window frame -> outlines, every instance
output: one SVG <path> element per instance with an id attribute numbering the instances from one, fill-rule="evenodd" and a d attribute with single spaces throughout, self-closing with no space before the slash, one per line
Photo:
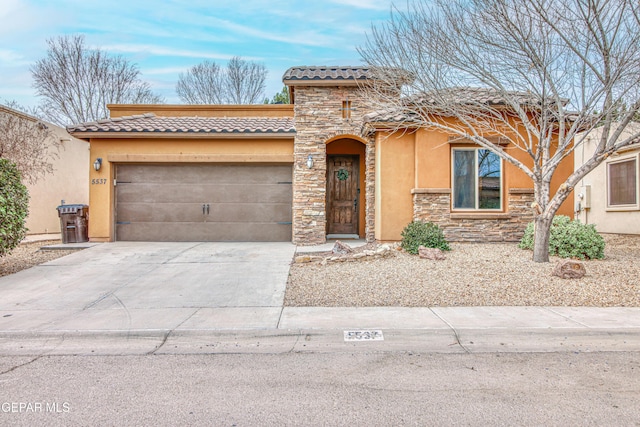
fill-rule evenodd
<path id="1" fill-rule="evenodd" d="M 640 153 L 637 153 L 605 161 L 605 195 L 606 211 L 627 211 L 640 210 Z M 612 205 L 610 202 L 610 193 L 611 195 L 610 186 L 611 182 L 610 175 L 610 166 L 621 163 L 627 162 L 629 161 L 635 161 L 635 197 L 636 201 L 635 204 L 618 204 Z"/>
<path id="2" fill-rule="evenodd" d="M 493 152 L 493 151 L 483 147 L 451 147 L 451 205 L 450 207 L 452 212 L 474 212 L 489 213 L 504 212 L 504 193 L 504 163 L 502 158 Z M 480 201 L 478 166 L 478 150 L 487 150 L 498 157 L 500 168 L 500 206 L 495 209 L 479 209 Z M 474 185 L 476 194 L 475 195 L 474 208 L 456 208 L 455 205 L 456 192 L 455 183 L 455 151 L 472 151 L 475 153 L 474 162 Z"/>

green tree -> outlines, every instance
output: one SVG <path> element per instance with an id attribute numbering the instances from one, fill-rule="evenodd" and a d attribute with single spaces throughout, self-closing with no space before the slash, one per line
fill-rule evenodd
<path id="1" fill-rule="evenodd" d="M 272 99 L 265 98 L 264 103 L 265 104 L 290 104 L 289 90 L 287 86 L 284 86 L 282 90 L 274 95 Z"/>
<path id="2" fill-rule="evenodd" d="M 21 176 L 15 164 L 7 159 L 0 158 L 0 257 L 9 253 L 24 239 L 27 230 L 25 226 L 26 218 L 28 214 L 28 203 L 29 197 L 27 189 L 21 181 Z"/>

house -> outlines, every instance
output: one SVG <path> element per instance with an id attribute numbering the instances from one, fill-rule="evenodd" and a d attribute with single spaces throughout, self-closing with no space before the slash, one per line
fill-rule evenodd
<path id="1" fill-rule="evenodd" d="M 440 223 L 450 241 L 513 241 L 520 238 L 527 222 L 532 219 L 533 184 L 521 172 L 470 142 L 425 129 L 392 130 L 385 120 L 370 120 L 358 87 L 372 77 L 365 67 L 293 67 L 284 74 L 283 81 L 289 89 L 292 105 L 109 105 L 110 119 L 68 127 L 72 135 L 91 142 L 91 171 L 89 236 L 92 241 L 134 240 L 168 241 L 291 241 L 297 244 L 320 244 L 328 238 L 363 238 L 369 241 L 399 240 L 402 229 L 415 218 Z M 574 201 L 570 200 L 563 208 L 570 215 Z M 566 177 L 573 167 L 572 163 L 560 171 Z M 481 192 L 471 189 L 479 181 Z M 556 188 L 564 178 L 559 175 Z"/>
<path id="2" fill-rule="evenodd" d="M 60 238 L 60 222 L 56 208 L 62 203 L 75 204 L 87 204 L 89 200 L 89 148 L 87 142 L 73 137 L 64 129 L 51 123 L 43 123 L 52 132 L 51 143 L 48 148 L 49 154 L 49 160 L 53 168 L 53 173 L 47 174 L 42 177 L 35 183 L 24 182 L 30 195 L 29 206 L 29 213 L 25 224 L 28 229 L 28 234 L 51 234 L 54 239 Z M 11 114 L 21 120 L 33 122 L 40 122 L 37 118 L 13 109 L 0 105 L 0 114 Z"/>
<path id="3" fill-rule="evenodd" d="M 617 152 L 608 158 L 582 179 L 579 187 L 576 187 L 576 218 L 586 224 L 595 224 L 598 231 L 605 233 L 640 234 L 640 141 Z M 584 143 L 577 147 L 574 160 L 576 170 L 593 155 L 603 128 L 597 128 L 588 135 Z M 631 123 L 619 139 L 622 140 L 640 131 L 640 123 Z"/>

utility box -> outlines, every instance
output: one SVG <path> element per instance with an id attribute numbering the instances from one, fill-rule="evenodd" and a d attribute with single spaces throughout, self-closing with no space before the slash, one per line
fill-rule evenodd
<path id="1" fill-rule="evenodd" d="M 580 200 L 582 208 L 586 209 L 590 209 L 591 207 L 591 185 L 585 185 L 581 187 L 580 192 L 578 196 Z"/>
<path id="2" fill-rule="evenodd" d="M 58 214 L 60 219 L 61 235 L 63 244 L 70 243 L 77 243 L 88 242 L 88 206 L 80 204 L 72 204 L 68 205 L 61 205 L 57 207 Z"/>

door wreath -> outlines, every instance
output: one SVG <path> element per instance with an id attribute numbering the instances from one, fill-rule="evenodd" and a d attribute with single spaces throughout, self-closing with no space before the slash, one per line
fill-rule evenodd
<path id="1" fill-rule="evenodd" d="M 337 173 L 337 178 L 342 181 L 346 180 L 349 176 L 349 174 L 347 170 L 345 169 L 339 169 Z"/>

